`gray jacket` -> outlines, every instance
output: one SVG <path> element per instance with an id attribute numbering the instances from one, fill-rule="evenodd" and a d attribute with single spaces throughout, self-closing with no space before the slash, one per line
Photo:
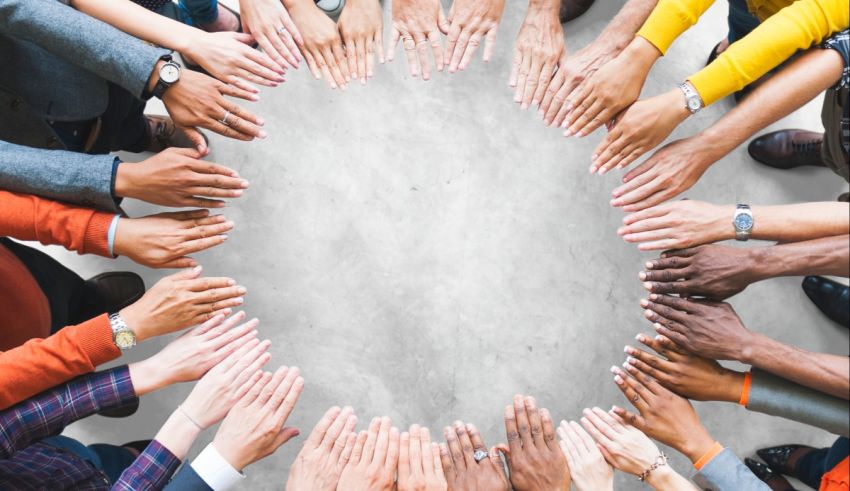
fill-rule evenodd
<path id="1" fill-rule="evenodd" d="M 115 170 L 119 161 L 116 157 L 109 155 L 91 155 L 61 150 L 49 150 L 16 145 L 0 140 L 0 189 L 21 193 L 30 194 L 112 212 L 120 213 L 119 204 L 113 196 Z"/>
<path id="2" fill-rule="evenodd" d="M 703 468 L 692 477 L 693 482 L 701 489 L 705 491 L 772 491 L 769 486 L 757 478 L 731 450 L 725 448 L 722 452 L 709 461 Z"/>
<path id="3" fill-rule="evenodd" d="M 108 80 L 140 97 L 158 58 L 170 51 L 153 47 L 102 22 L 75 10 L 59 0 L 0 0 L 0 56 L 6 69 L 0 71 L 0 139 L 14 143 L 45 148 L 59 148 L 60 144 L 46 121 L 81 121 L 93 119 L 103 113 L 108 103 Z"/>

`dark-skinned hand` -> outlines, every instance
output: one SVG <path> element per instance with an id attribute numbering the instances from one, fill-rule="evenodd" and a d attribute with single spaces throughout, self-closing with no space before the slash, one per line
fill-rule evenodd
<path id="1" fill-rule="evenodd" d="M 487 451 L 487 447 L 475 426 L 458 421 L 453 426 L 444 428 L 444 436 L 447 442 L 440 445 L 440 456 L 442 465 L 449 491 L 508 491 L 510 488 L 499 453 L 495 447 L 489 449 L 489 457 L 479 462 L 474 461 L 474 452 L 478 450 Z"/>
<path id="2" fill-rule="evenodd" d="M 653 293 L 662 294 L 676 293 L 682 296 L 700 296 L 718 300 L 724 300 L 741 292 L 750 284 L 757 280 L 750 270 L 750 252 L 746 249 L 716 245 L 706 245 L 693 248 L 666 252 L 658 259 L 646 263 L 647 271 L 641 272 L 639 276 L 646 289 Z"/>
<path id="3" fill-rule="evenodd" d="M 645 317 L 654 323 L 654 327 L 658 333 L 668 338 L 686 350 L 714 360 L 730 360 L 743 361 L 750 346 L 753 333 L 745 327 L 729 303 L 690 300 L 664 295 L 651 294 L 649 300 L 642 300 L 641 305 L 645 309 Z"/>
<path id="4" fill-rule="evenodd" d="M 505 408 L 505 425 L 509 449 L 502 449 L 506 456 L 513 488 L 518 491 L 537 491 L 570 490 L 570 475 L 566 458 L 557 441 L 556 431 L 551 417 L 547 409 L 539 409 L 533 397 L 516 395 L 512 405 Z"/>

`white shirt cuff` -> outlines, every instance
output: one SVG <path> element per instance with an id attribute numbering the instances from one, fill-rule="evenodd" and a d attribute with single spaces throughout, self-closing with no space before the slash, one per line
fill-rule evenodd
<path id="1" fill-rule="evenodd" d="M 206 484 L 215 491 L 224 491 L 231 488 L 247 476 L 240 472 L 233 468 L 231 464 L 226 461 L 214 447 L 211 442 L 205 448 L 194 460 L 191 464 L 191 467 Z"/>

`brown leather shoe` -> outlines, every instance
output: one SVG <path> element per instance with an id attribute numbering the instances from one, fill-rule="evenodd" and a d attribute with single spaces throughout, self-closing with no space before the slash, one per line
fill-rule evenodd
<path id="1" fill-rule="evenodd" d="M 561 0 L 560 6 L 559 17 L 562 24 L 575 19 L 583 14 L 594 4 L 595 0 Z"/>
<path id="2" fill-rule="evenodd" d="M 129 272 L 106 272 L 93 277 L 86 281 L 99 295 L 102 303 L 102 310 L 105 312 L 114 313 L 138 300 L 145 292 L 145 286 L 141 277 L 135 273 Z"/>
<path id="3" fill-rule="evenodd" d="M 785 170 L 802 166 L 810 166 L 825 167 L 820 154 L 823 141 L 823 134 L 799 129 L 790 130 L 781 130 L 763 135 L 750 142 L 748 149 L 750 156 L 757 161 L 768 166 Z"/>
<path id="4" fill-rule="evenodd" d="M 160 116 L 146 116 L 150 130 L 150 139 L 146 151 L 157 153 L 167 148 L 175 147 L 180 148 L 195 148 L 194 144 L 182 130 L 178 128 L 170 117 Z M 208 138 L 202 133 L 201 133 L 208 145 Z"/>

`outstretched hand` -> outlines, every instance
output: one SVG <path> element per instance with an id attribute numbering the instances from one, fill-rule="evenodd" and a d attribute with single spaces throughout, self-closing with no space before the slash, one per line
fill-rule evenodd
<path id="1" fill-rule="evenodd" d="M 376 0 L 348 0 L 338 20 L 338 27 L 345 47 L 348 70 L 352 78 L 360 80 L 361 84 L 366 84 L 367 80 L 373 76 L 375 54 L 382 65 L 385 61 L 383 42 L 383 16 L 380 2 Z"/>
<path id="2" fill-rule="evenodd" d="M 506 407 L 504 412 L 506 434 L 509 447 L 505 453 L 511 480 L 514 489 L 518 491 L 551 490 L 561 490 L 568 491 L 570 487 L 570 473 L 566 458 L 558 444 L 553 420 L 547 409 L 538 407 L 533 397 L 516 395 L 512 405 Z"/>
<path id="3" fill-rule="evenodd" d="M 443 62 L 448 68 L 449 73 L 454 73 L 458 70 L 464 70 L 469 66 L 479 46 L 484 43 L 483 62 L 489 62 L 494 51 L 497 31 L 505 6 L 505 0 L 455 0 L 452 4 L 448 17 L 449 27 L 447 34 L 447 42 Z"/>
<path id="4" fill-rule="evenodd" d="M 393 61 L 398 41 L 402 41 L 411 77 L 418 77 L 421 71 L 422 80 L 429 80 L 431 75 L 430 56 L 433 56 L 434 61 L 437 71 L 444 71 L 444 55 L 442 46 L 441 35 L 448 33 L 449 25 L 439 0 L 394 0 L 392 4 L 392 35 L 388 57 L 389 61 Z"/>
<path id="5" fill-rule="evenodd" d="M 519 103 L 523 109 L 540 104 L 560 62 L 566 55 L 566 47 L 563 28 L 560 22 L 558 7 L 546 8 L 530 5 L 516 40 L 513 61 L 509 79 L 509 86 L 514 88 L 514 102 Z"/>

